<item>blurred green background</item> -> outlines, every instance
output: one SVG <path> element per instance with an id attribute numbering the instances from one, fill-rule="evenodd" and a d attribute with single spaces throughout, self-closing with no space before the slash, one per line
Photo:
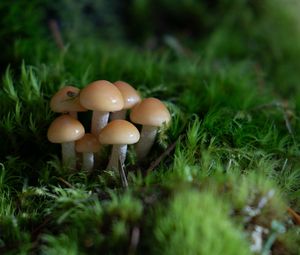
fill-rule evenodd
<path id="1" fill-rule="evenodd" d="M 296 0 L 185 0 L 174 1 L 170 0 L 102 0 L 97 1 L 83 0 L 79 1 L 63 0 L 54 1 L 36 0 L 29 1 L 21 0 L 12 1 L 0 1 L 0 21 L 1 71 L 5 69 L 8 64 L 18 64 L 24 59 L 31 61 L 43 60 L 47 55 L 41 51 L 46 47 L 54 47 L 54 40 L 48 24 L 52 19 L 57 23 L 65 44 L 80 43 L 81 38 L 96 38 L 101 42 L 107 42 L 112 45 L 130 45 L 141 50 L 152 51 L 172 50 L 177 54 L 191 54 L 214 61 L 249 59 L 256 63 L 258 71 L 284 95 L 289 94 L 290 90 L 295 90 L 298 81 L 297 72 L 300 66 L 299 62 L 300 52 L 300 18 L 298 14 L 300 9 L 300 2 Z"/>

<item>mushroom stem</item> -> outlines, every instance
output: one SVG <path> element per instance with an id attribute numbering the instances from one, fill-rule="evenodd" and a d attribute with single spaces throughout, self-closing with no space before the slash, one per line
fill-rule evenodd
<path id="1" fill-rule="evenodd" d="M 75 143 L 73 142 L 64 142 L 66 143 L 62 143 L 62 161 L 64 166 L 68 166 L 69 168 L 74 169 L 76 168 L 76 160 Z"/>
<path id="2" fill-rule="evenodd" d="M 146 156 L 149 152 L 155 140 L 155 139 L 157 132 L 157 127 L 153 126 L 145 126 L 145 125 L 142 127 L 140 139 L 138 143 L 136 145 L 136 152 L 138 161 L 142 161 Z"/>
<path id="3" fill-rule="evenodd" d="M 94 153 L 92 152 L 83 152 L 83 159 L 82 168 L 87 171 L 91 171 L 93 169 L 94 165 Z"/>
<path id="4" fill-rule="evenodd" d="M 78 115 L 76 111 L 70 111 L 69 114 L 70 116 L 76 119 L 78 119 Z"/>
<path id="5" fill-rule="evenodd" d="M 98 137 L 99 134 L 102 128 L 104 128 L 107 124 L 109 116 L 109 112 L 97 111 L 93 111 L 92 122 L 91 133 L 97 137 Z"/>
<path id="6" fill-rule="evenodd" d="M 112 120 L 110 121 L 119 119 L 123 120 L 127 117 L 126 116 L 127 109 L 125 109 L 111 113 L 110 120 Z"/>
<path id="7" fill-rule="evenodd" d="M 120 161 L 120 165 L 123 165 L 125 161 L 126 157 L 127 148 L 127 144 L 121 144 L 123 145 L 114 144 L 112 148 L 112 153 L 110 159 L 110 160 L 107 167 L 108 169 L 112 169 L 117 173 L 119 173 L 119 159 Z"/>

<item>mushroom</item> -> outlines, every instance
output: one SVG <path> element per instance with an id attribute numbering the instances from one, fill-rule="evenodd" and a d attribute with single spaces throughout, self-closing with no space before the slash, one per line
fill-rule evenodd
<path id="1" fill-rule="evenodd" d="M 96 136 L 98 136 L 101 129 L 108 123 L 109 112 L 119 111 L 123 108 L 124 102 L 121 92 L 111 83 L 107 81 L 103 80 L 99 80 L 93 82 L 83 89 L 81 90 L 80 95 L 80 102 L 84 107 L 93 111 L 91 130 L 91 133 Z"/>
<path id="2" fill-rule="evenodd" d="M 75 146 L 77 152 L 82 153 L 83 153 L 83 157 L 82 168 L 88 171 L 90 171 L 93 169 L 94 165 L 94 153 L 98 152 L 100 148 L 100 144 L 98 140 L 93 134 L 87 133 L 82 137 L 82 138 L 76 141 Z"/>
<path id="3" fill-rule="evenodd" d="M 62 160 L 63 164 L 68 166 L 73 169 L 77 168 L 76 167 L 76 160 L 75 143 L 73 142 L 84 136 L 85 131 L 83 125 L 79 121 L 72 117 L 68 115 L 61 115 L 54 120 L 51 124 L 48 129 L 47 136 L 49 141 L 53 143 L 62 143 Z"/>
<path id="4" fill-rule="evenodd" d="M 143 100 L 132 109 L 130 116 L 131 121 L 135 123 L 143 125 L 141 133 L 141 138 L 136 146 L 136 150 L 137 156 L 139 161 L 142 161 L 146 156 L 150 150 L 154 142 L 157 132 L 158 128 L 164 124 L 166 124 L 170 121 L 171 117 L 169 112 L 165 105 L 159 100 L 155 98 L 148 98 Z"/>
<path id="5" fill-rule="evenodd" d="M 117 81 L 113 84 L 118 88 L 122 95 L 124 100 L 124 106 L 122 110 L 118 111 L 115 112 L 111 114 L 111 120 L 120 119 L 125 119 L 126 117 L 126 111 L 131 108 L 142 100 L 139 94 L 132 86 L 127 83 L 123 81 Z"/>
<path id="6" fill-rule="evenodd" d="M 62 88 L 51 98 L 50 105 L 50 107 L 52 111 L 60 113 L 68 113 L 77 120 L 77 112 L 80 112 L 87 111 L 87 109 L 83 107 L 80 103 L 79 99 L 79 95 L 80 89 L 77 88 L 72 86 L 66 86 Z"/>
<path id="7" fill-rule="evenodd" d="M 139 131 L 134 125 L 127 121 L 123 120 L 114 120 L 109 122 L 106 127 L 102 129 L 99 135 L 99 142 L 102 144 L 112 144 L 113 146 L 111 155 L 109 163 L 107 167 L 109 169 L 113 169 L 118 173 L 119 167 L 119 161 L 122 166 L 124 164 L 126 157 L 127 145 L 137 143 L 140 137 Z"/>

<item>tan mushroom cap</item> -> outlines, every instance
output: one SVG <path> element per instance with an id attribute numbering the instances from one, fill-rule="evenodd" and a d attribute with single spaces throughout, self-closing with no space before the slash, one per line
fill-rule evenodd
<path id="1" fill-rule="evenodd" d="M 100 144 L 98 140 L 93 134 L 87 133 L 82 137 L 82 138 L 76 141 L 76 151 L 81 153 L 86 152 L 94 152 L 92 153 L 98 152 L 100 148 Z"/>
<path id="2" fill-rule="evenodd" d="M 159 100 L 155 98 L 146 98 L 140 103 L 135 106 L 132 110 L 130 116 L 131 121 L 138 124 L 150 126 L 160 126 L 164 124 L 162 123 L 167 123 L 170 121 L 171 117 L 169 112 L 165 105 Z"/>
<path id="3" fill-rule="evenodd" d="M 118 88 L 122 95 L 124 100 L 124 105 L 123 109 L 129 109 L 141 101 L 141 98 L 138 92 L 129 84 L 123 81 L 117 81 L 113 84 Z"/>
<path id="4" fill-rule="evenodd" d="M 51 111 L 63 113 L 64 112 L 72 112 L 72 111 L 76 112 L 80 112 L 87 111 L 87 109 L 83 107 L 80 103 L 79 99 L 79 95 L 80 89 L 77 88 L 72 86 L 66 86 L 62 88 L 51 98 L 50 105 Z"/>
<path id="5" fill-rule="evenodd" d="M 110 122 L 109 122 L 107 126 L 104 127 L 101 131 L 99 135 L 99 140 L 101 144 L 132 144 L 137 143 L 140 137 L 140 134 L 138 130 L 134 125 L 127 121 L 123 120 L 114 120 Z"/>
<path id="6" fill-rule="evenodd" d="M 79 121 L 68 115 L 61 115 L 52 122 L 48 129 L 47 136 L 49 141 L 53 143 L 60 143 L 71 142 L 79 139 L 84 136 L 85 131 L 83 126 Z"/>
<path id="7" fill-rule="evenodd" d="M 99 80 L 91 83 L 88 86 L 81 90 L 80 95 L 80 102 L 85 108 L 96 111 L 112 112 L 122 110 L 124 103 L 122 95 L 120 91 L 111 83 L 107 81 L 103 80 Z"/>

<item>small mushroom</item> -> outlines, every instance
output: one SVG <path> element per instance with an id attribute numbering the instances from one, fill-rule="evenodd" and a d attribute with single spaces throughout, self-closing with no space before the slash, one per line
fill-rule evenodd
<path id="1" fill-rule="evenodd" d="M 97 138 L 93 135 L 89 133 L 86 133 L 81 139 L 77 140 L 75 144 L 77 152 L 82 153 L 83 157 L 82 166 L 82 168 L 88 171 L 90 171 L 93 169 L 94 165 L 94 153 L 98 152 L 100 148 L 100 144 Z"/>
<path id="2" fill-rule="evenodd" d="M 119 170 L 119 161 L 122 166 L 126 160 L 127 145 L 137 143 L 140 137 L 139 131 L 134 125 L 127 121 L 123 120 L 114 120 L 109 122 L 106 127 L 102 129 L 99 135 L 99 140 L 100 144 L 109 144 L 113 145 L 112 152 L 109 163 L 107 167 L 109 169 L 114 169 L 117 173 Z"/>
<path id="3" fill-rule="evenodd" d="M 79 90 L 78 88 L 71 86 L 66 86 L 62 88 L 51 98 L 50 105 L 50 107 L 52 111 L 60 113 L 68 113 L 77 120 L 77 112 L 83 112 L 88 110 L 80 104 L 79 97 L 80 88 Z"/>
<path id="4" fill-rule="evenodd" d="M 171 117 L 169 112 L 165 105 L 159 100 L 155 98 L 148 98 L 143 100 L 132 109 L 130 116 L 131 121 L 135 123 L 143 125 L 141 133 L 141 137 L 136 147 L 136 151 L 138 160 L 141 161 L 144 159 L 149 152 L 155 140 L 158 128 L 164 124 L 166 124 L 170 121 Z"/>
<path id="5" fill-rule="evenodd" d="M 83 89 L 81 90 L 80 95 L 80 102 L 84 107 L 93 111 L 91 130 L 91 133 L 97 137 L 102 128 L 106 126 L 109 116 L 109 112 L 119 111 L 123 108 L 124 102 L 121 92 L 111 83 L 107 81 L 103 80 L 99 80 L 93 82 Z"/>
<path id="6" fill-rule="evenodd" d="M 111 120 L 121 119 L 125 119 L 127 110 L 131 108 L 141 101 L 141 98 L 139 94 L 132 86 L 127 83 L 123 81 L 117 81 L 113 84 L 118 88 L 122 95 L 124 100 L 124 106 L 122 110 L 114 112 L 111 115 Z"/>
<path id="7" fill-rule="evenodd" d="M 76 162 L 75 141 L 84 136 L 85 131 L 83 125 L 79 121 L 72 117 L 68 115 L 61 115 L 54 120 L 51 124 L 48 129 L 47 136 L 49 141 L 53 143 L 62 143 L 62 160 L 63 164 L 68 166 L 72 169 L 76 169 Z"/>

